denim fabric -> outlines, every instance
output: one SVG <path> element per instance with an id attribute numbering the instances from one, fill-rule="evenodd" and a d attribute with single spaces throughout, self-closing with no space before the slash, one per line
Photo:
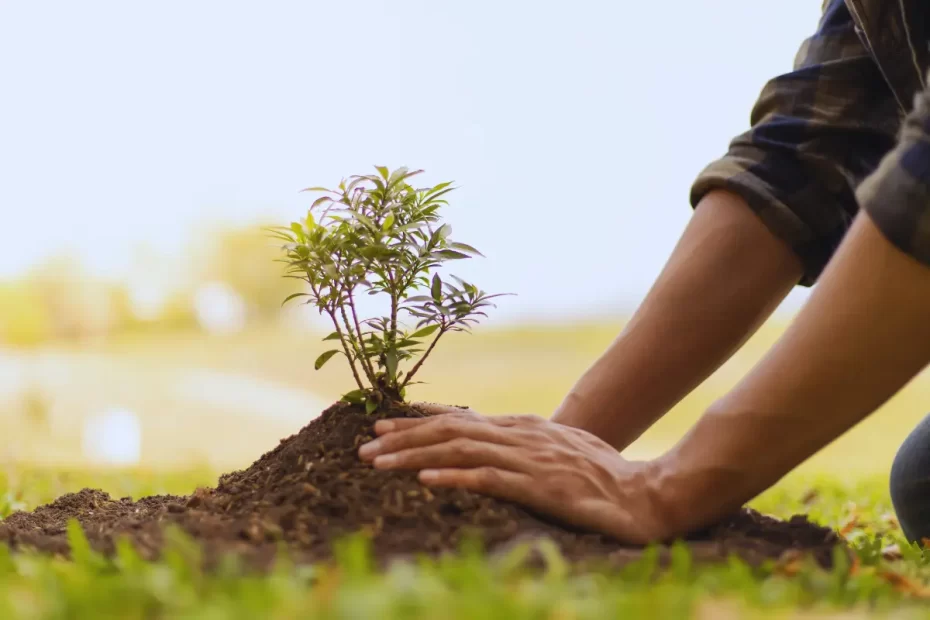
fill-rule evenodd
<path id="1" fill-rule="evenodd" d="M 893 505 L 904 534 L 911 541 L 920 542 L 922 538 L 930 538 L 930 416 L 927 416 L 906 439 L 900 448 L 893 463 L 890 478 L 890 488 Z"/>

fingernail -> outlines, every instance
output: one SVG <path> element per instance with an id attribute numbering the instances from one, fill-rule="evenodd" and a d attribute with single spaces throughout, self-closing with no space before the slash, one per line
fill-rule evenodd
<path id="1" fill-rule="evenodd" d="M 365 458 L 373 456 L 377 454 L 381 448 L 381 443 L 379 440 L 375 440 L 363 445 L 359 449 L 359 454 L 361 458 Z"/>
<path id="2" fill-rule="evenodd" d="M 388 420 L 381 420 L 375 423 L 375 431 L 381 433 L 387 433 L 393 431 L 395 427 L 395 422 Z"/>
<path id="3" fill-rule="evenodd" d="M 374 459 L 373 463 L 376 468 L 389 468 L 395 465 L 397 461 L 397 456 L 393 454 L 389 454 L 385 455 L 380 455 Z"/>
<path id="4" fill-rule="evenodd" d="M 438 479 L 438 471 L 432 470 L 427 469 L 420 472 L 419 477 L 420 481 L 427 484 L 436 482 Z"/>

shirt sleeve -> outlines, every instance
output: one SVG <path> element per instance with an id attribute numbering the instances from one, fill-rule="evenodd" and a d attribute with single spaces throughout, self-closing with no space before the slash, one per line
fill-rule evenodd
<path id="1" fill-rule="evenodd" d="M 749 130 L 733 139 L 725 155 L 708 165 L 699 175 L 691 189 L 690 202 L 695 209 L 704 195 L 715 189 L 725 189 L 740 195 L 773 233 L 786 242 L 803 261 L 805 272 L 800 284 L 812 286 L 841 241 L 858 210 L 856 189 L 878 166 L 884 156 L 894 147 L 901 117 L 900 106 L 861 39 L 843 0 L 828 0 L 816 32 L 801 45 L 791 71 L 767 82 L 752 109 Z"/>
<path id="2" fill-rule="evenodd" d="M 878 169 L 858 187 L 857 196 L 862 209 L 866 212 L 888 240 L 901 250 L 923 263 L 930 265 L 930 88 L 916 97 L 914 107 L 904 122 L 899 141 L 893 150 L 883 158 Z"/>

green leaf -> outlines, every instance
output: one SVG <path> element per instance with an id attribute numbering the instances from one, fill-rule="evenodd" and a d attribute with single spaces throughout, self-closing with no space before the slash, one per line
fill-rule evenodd
<path id="1" fill-rule="evenodd" d="M 419 330 L 415 332 L 408 337 L 411 339 L 416 338 L 420 338 L 425 337 L 430 335 L 439 329 L 439 325 L 431 325 Z"/>
<path id="2" fill-rule="evenodd" d="M 339 332 L 332 332 L 322 340 L 324 341 L 328 341 L 341 340 L 341 338 Z"/>
<path id="3" fill-rule="evenodd" d="M 407 174 L 408 170 L 406 167 L 400 167 L 391 173 L 387 183 L 389 187 L 402 178 Z"/>
<path id="4" fill-rule="evenodd" d="M 376 411 L 378 407 L 378 403 L 372 399 L 368 399 L 365 404 L 366 413 L 370 415 Z"/>
<path id="5" fill-rule="evenodd" d="M 329 192 L 333 191 L 326 188 L 317 186 L 313 186 L 315 187 L 309 187 L 302 190 L 300 191 L 303 192 L 320 191 L 325 192 Z"/>
<path id="6" fill-rule="evenodd" d="M 383 166 L 374 166 L 386 181 L 389 177 L 389 170 L 387 167 Z"/>
<path id="7" fill-rule="evenodd" d="M 450 247 L 457 249 L 464 252 L 473 254 L 484 257 L 482 253 L 475 248 L 467 244 L 458 242 L 450 243 Z"/>
<path id="8" fill-rule="evenodd" d="M 341 352 L 337 350 L 331 350 L 325 352 L 318 357 L 314 364 L 314 368 L 317 370 L 321 369 L 332 357 Z"/>
<path id="9" fill-rule="evenodd" d="M 358 405 L 362 404 L 365 400 L 365 392 L 357 389 L 344 394 L 341 398 L 342 401 Z"/>
<path id="10" fill-rule="evenodd" d="M 129 537 L 125 536 L 120 536 L 116 544 L 116 561 L 118 565 L 123 573 L 133 573 L 140 574 L 145 570 L 147 565 L 131 542 Z"/>
<path id="11" fill-rule="evenodd" d="M 431 288 L 431 293 L 434 300 L 438 302 L 441 300 L 442 282 L 438 273 L 433 276 Z"/>
<path id="12" fill-rule="evenodd" d="M 332 198 L 328 196 L 324 196 L 315 200 L 311 205 L 311 209 L 315 208 L 324 203 L 333 201 L 332 200 Z"/>
<path id="13" fill-rule="evenodd" d="M 443 182 L 438 184 L 429 190 L 426 195 L 430 196 L 437 193 L 446 188 L 450 187 L 452 184 L 451 180 L 448 182 Z"/>
<path id="14" fill-rule="evenodd" d="M 326 275 L 333 279 L 338 278 L 338 272 L 334 264 L 329 263 L 323 266 L 323 270 Z"/>
<path id="15" fill-rule="evenodd" d="M 386 232 L 391 229 L 395 221 L 395 216 L 393 212 L 390 212 L 387 216 L 382 224 L 382 231 Z"/>
<path id="16" fill-rule="evenodd" d="M 71 552 L 72 559 L 74 563 L 80 566 L 87 567 L 94 566 L 96 559 L 96 554 L 93 550 L 88 540 L 82 527 L 77 519 L 72 518 L 68 520 L 66 528 L 66 536 Z"/>
<path id="17" fill-rule="evenodd" d="M 537 548 L 546 565 L 546 579 L 559 583 L 564 580 L 569 571 L 569 566 L 557 545 L 550 539 L 541 539 L 537 544 Z"/>
<path id="18" fill-rule="evenodd" d="M 447 249 L 441 249 L 433 253 L 446 259 L 456 260 L 461 259 L 467 259 L 471 257 L 467 254 L 453 250 Z"/>
<path id="19" fill-rule="evenodd" d="M 395 378 L 397 371 L 397 366 L 398 360 L 396 351 L 392 349 L 385 352 L 385 366 L 388 373 L 389 378 Z"/>
<path id="20" fill-rule="evenodd" d="M 307 293 L 295 293 L 290 295 L 282 302 L 282 306 L 286 304 L 289 301 L 296 298 L 304 296 L 311 296 Z"/>
<path id="21" fill-rule="evenodd" d="M 451 235 L 452 229 L 451 225 L 447 224 L 443 224 L 437 231 L 439 238 L 444 239 L 448 238 Z"/>
<path id="22" fill-rule="evenodd" d="M 361 213 L 355 213 L 354 216 L 368 228 L 372 230 L 377 230 L 377 228 L 372 220 L 367 216 Z"/>
<path id="23" fill-rule="evenodd" d="M 424 200 L 426 204 L 433 204 L 441 196 L 454 190 L 451 186 L 451 182 L 445 182 L 437 185 L 424 196 Z"/>

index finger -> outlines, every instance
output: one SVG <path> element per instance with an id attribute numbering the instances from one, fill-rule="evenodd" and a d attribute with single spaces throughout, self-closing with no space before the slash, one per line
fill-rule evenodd
<path id="1" fill-rule="evenodd" d="M 428 418 L 411 427 L 394 431 L 384 431 L 384 426 L 375 429 L 380 438 L 359 447 L 359 456 L 364 460 L 370 459 L 382 454 L 392 453 L 403 450 L 434 445 L 457 439 L 468 439 L 504 445 L 514 445 L 518 440 L 506 429 L 486 423 L 480 419 L 452 417 L 444 417 L 438 418 Z"/>
<path id="2" fill-rule="evenodd" d="M 456 414 L 479 415 L 477 412 L 468 407 L 444 405 L 442 404 L 422 402 L 411 403 L 411 407 L 428 415 Z"/>
<path id="3" fill-rule="evenodd" d="M 414 418 L 391 418 L 379 420 L 374 425 L 375 433 L 379 435 L 387 433 L 406 430 L 435 420 L 440 415 L 444 418 L 451 418 L 477 420 L 485 418 L 473 410 L 439 405 L 424 405 L 417 403 L 411 406 L 419 411 L 426 413 L 428 417 Z"/>

